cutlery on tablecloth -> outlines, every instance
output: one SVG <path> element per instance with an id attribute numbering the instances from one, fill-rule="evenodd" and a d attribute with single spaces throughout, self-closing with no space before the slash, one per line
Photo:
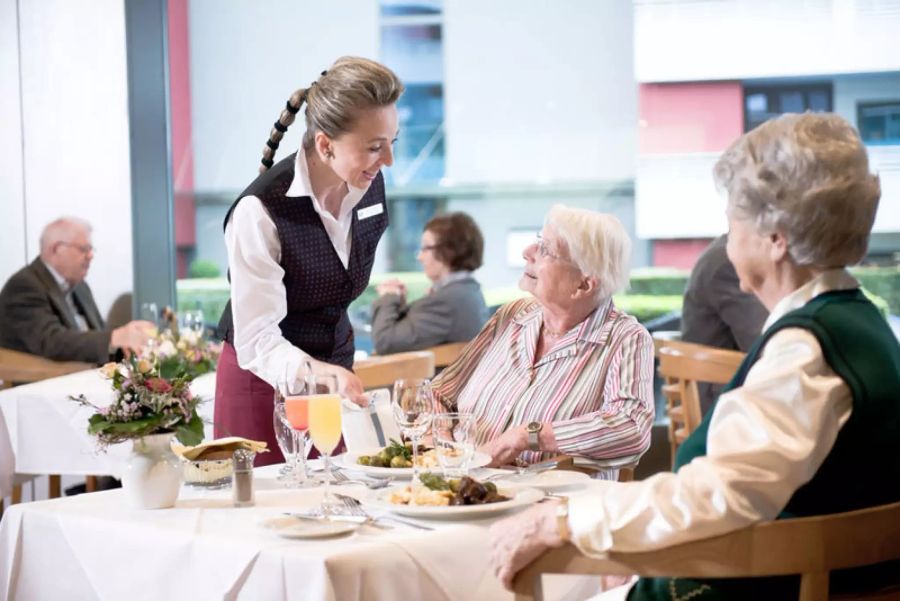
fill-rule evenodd
<path id="1" fill-rule="evenodd" d="M 537 463 L 524 467 L 520 467 L 514 468 L 514 471 L 494 474 L 482 479 L 488 481 L 506 478 L 511 478 L 538 474 L 547 471 L 557 468 L 560 464 L 560 460 L 550 460 Z"/>
<path id="2" fill-rule="evenodd" d="M 393 515 L 385 515 L 375 518 L 369 515 L 362 506 L 362 503 L 357 499 L 348 495 L 344 495 L 339 493 L 335 493 L 335 497 L 339 499 L 352 514 L 358 516 L 364 516 L 370 519 L 377 519 L 393 521 L 402 524 L 423 530 L 433 531 L 435 528 L 409 520 L 404 519 Z"/>

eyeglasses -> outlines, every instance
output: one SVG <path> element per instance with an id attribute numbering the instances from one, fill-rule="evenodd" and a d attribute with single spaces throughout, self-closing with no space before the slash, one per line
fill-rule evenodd
<path id="1" fill-rule="evenodd" d="M 62 241 L 58 244 L 68 246 L 75 248 L 85 255 L 93 251 L 94 247 L 90 244 L 84 245 L 74 243 L 65 241 Z"/>
<path id="2" fill-rule="evenodd" d="M 570 260 L 564 259 L 548 250 L 546 243 L 541 234 L 540 233 L 536 235 L 537 251 L 538 256 L 542 259 L 552 259 L 567 262 L 571 262 Z"/>
<path id="3" fill-rule="evenodd" d="M 419 254 L 436 249 L 439 245 L 435 244 L 433 245 L 429 245 L 421 246 L 418 250 Z"/>

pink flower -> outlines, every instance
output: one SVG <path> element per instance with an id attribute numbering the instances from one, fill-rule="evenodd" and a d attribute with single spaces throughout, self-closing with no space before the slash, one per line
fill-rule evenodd
<path id="1" fill-rule="evenodd" d="M 145 382 L 147 388 L 154 392 L 159 393 L 166 393 L 171 391 L 172 387 L 170 383 L 166 380 L 162 378 L 156 377 L 148 378 Z"/>

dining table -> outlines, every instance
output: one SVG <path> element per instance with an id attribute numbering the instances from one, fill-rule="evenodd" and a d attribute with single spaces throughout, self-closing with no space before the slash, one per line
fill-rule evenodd
<path id="1" fill-rule="evenodd" d="M 125 493 L 120 489 L 10 506 L 0 522 L 0 598 L 12 600 L 43 599 L 157 600 L 161 599 L 364 600 L 501 600 L 514 598 L 492 574 L 488 528 L 498 520 L 528 508 L 529 504 L 479 515 L 447 513 L 436 518 L 406 517 L 400 522 L 380 503 L 392 489 L 373 490 L 356 482 L 330 486 L 334 490 L 356 499 L 374 520 L 322 538 L 307 538 L 305 529 L 282 528 L 283 522 L 296 519 L 286 514 L 308 514 L 323 500 L 323 487 L 294 488 L 278 479 L 280 464 L 254 470 L 255 505 L 236 508 L 229 488 L 213 490 L 183 485 L 174 508 L 146 510 L 132 508 Z M 545 584 L 548 599 L 585 599 L 596 589 L 596 580 L 563 576 Z M 589 494 L 597 482 L 582 479 L 567 495 Z M 528 498 L 539 503 L 543 493 Z M 491 471 L 479 470 L 479 478 Z"/>
<path id="2" fill-rule="evenodd" d="M 114 399 L 114 392 L 109 381 L 102 376 L 99 369 L 90 369 L 0 391 L 0 498 L 10 495 L 14 482 L 30 475 L 120 475 L 131 445 L 114 445 L 105 450 L 98 448 L 96 438 L 87 433 L 88 420 L 94 411 L 72 400 L 72 396 L 82 395 L 98 407 L 108 406 Z M 215 391 L 215 372 L 196 377 L 191 386 L 192 392 L 204 400 L 198 407 L 198 414 L 205 420 L 205 438 L 212 438 L 212 422 Z"/>

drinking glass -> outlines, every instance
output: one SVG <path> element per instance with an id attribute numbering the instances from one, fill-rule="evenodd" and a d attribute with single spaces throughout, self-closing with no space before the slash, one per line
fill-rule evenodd
<path id="1" fill-rule="evenodd" d="M 286 459 L 290 461 L 291 470 L 284 477 L 286 485 L 298 488 L 313 486 L 316 484 L 310 480 L 306 458 L 311 448 L 308 432 L 308 399 L 306 382 L 292 382 L 287 385 L 284 395 L 279 389 L 275 391 L 275 404 L 273 416 L 273 424 L 278 444 Z"/>
<path id="2" fill-rule="evenodd" d="M 475 446 L 475 419 L 472 413 L 443 413 L 433 415 L 432 436 L 438 460 L 446 478 L 460 478 L 467 475 L 470 462 L 474 454 Z"/>
<path id="3" fill-rule="evenodd" d="M 193 332 L 196 336 L 198 340 L 202 338 L 205 329 L 204 316 L 202 310 L 192 310 L 182 312 L 180 328 L 182 332 L 187 331 Z"/>
<path id="4" fill-rule="evenodd" d="M 330 456 L 340 442 L 342 429 L 341 408 L 341 397 L 338 392 L 338 382 L 336 376 L 328 375 L 308 375 L 307 384 L 310 393 L 306 395 L 308 406 L 308 421 L 309 433 L 313 443 L 323 457 L 324 471 L 324 495 L 321 510 L 324 515 L 334 514 L 338 505 L 331 495 L 329 486 L 332 470 L 331 460 Z"/>
<path id="5" fill-rule="evenodd" d="M 427 432 L 432 420 L 433 396 L 431 384 L 428 379 L 400 379 L 395 382 L 393 387 L 392 408 L 394 418 L 401 432 L 412 441 L 413 455 L 413 473 L 412 482 L 414 486 L 419 481 L 418 447 L 419 438 Z"/>
<path id="6" fill-rule="evenodd" d="M 151 322 L 155 326 L 159 327 L 159 311 L 155 302 L 146 302 L 141 304 L 140 319 Z"/>

